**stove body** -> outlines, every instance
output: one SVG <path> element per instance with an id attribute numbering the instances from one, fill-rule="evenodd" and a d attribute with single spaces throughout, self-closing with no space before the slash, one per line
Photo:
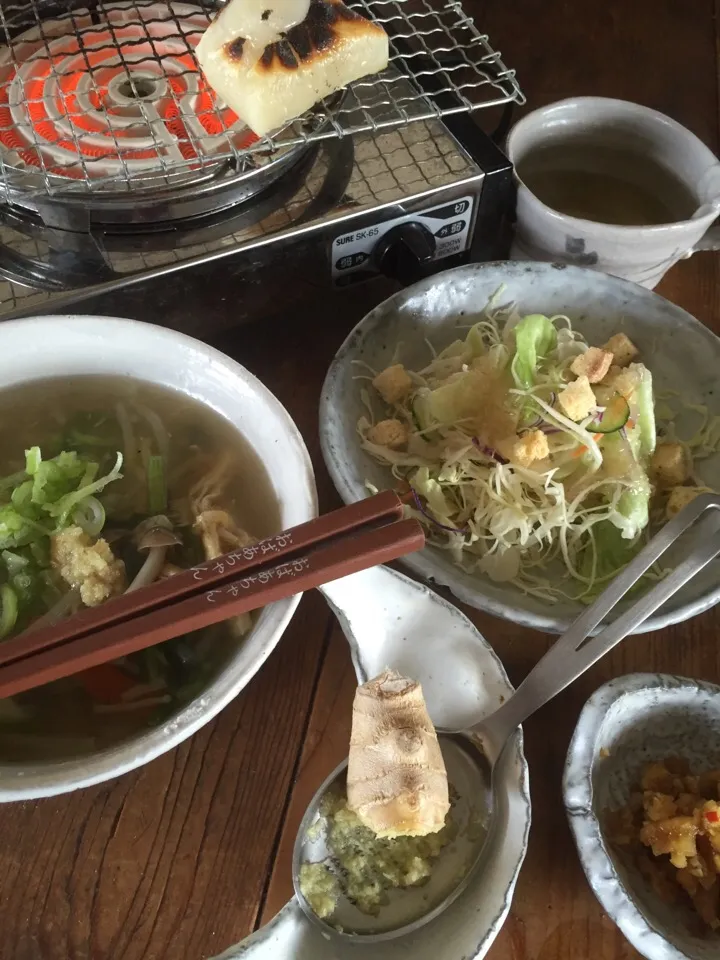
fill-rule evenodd
<path id="1" fill-rule="evenodd" d="M 356 1 L 355 5 L 384 19 L 396 53 L 383 77 L 359 82 L 271 140 L 258 141 L 206 88 L 191 53 L 208 19 L 208 11 L 190 4 L 116 0 L 90 8 L 32 5 L 13 25 L 2 15 L 8 41 L 0 65 L 0 319 L 44 313 L 108 313 L 159 322 L 206 338 L 222 328 L 291 311 L 311 314 L 319 299 L 335 301 L 339 310 L 368 308 L 400 285 L 465 261 L 500 258 L 507 253 L 513 190 L 511 164 L 467 114 L 467 91 L 483 91 L 488 104 L 508 106 L 523 99 L 511 74 L 453 1 L 440 14 L 420 0 Z M 466 50 L 472 48 L 479 63 L 471 67 Z"/>

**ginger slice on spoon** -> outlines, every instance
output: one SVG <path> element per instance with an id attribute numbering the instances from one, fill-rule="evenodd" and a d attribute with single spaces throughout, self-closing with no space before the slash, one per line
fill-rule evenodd
<path id="1" fill-rule="evenodd" d="M 380 837 L 423 836 L 442 830 L 450 806 L 447 773 L 434 726 L 429 716 L 420 684 L 387 668 L 381 675 L 359 687 L 354 699 L 347 779 L 347 805 L 364 825 Z"/>

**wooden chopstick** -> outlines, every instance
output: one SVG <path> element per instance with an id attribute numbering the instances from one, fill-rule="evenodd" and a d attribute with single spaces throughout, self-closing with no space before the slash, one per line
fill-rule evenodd
<path id="1" fill-rule="evenodd" d="M 0 667 L 53 646 L 99 630 L 107 625 L 135 617 L 139 614 L 220 585 L 232 579 L 276 565 L 281 560 L 287 561 L 323 543 L 402 518 L 403 506 L 398 496 L 390 490 L 323 515 L 247 547 L 240 548 L 145 588 L 115 598 L 97 607 L 87 609 L 59 623 L 33 628 L 0 643 Z"/>
<path id="2" fill-rule="evenodd" d="M 172 638 L 256 609 L 272 602 L 375 565 L 384 563 L 422 547 L 425 541 L 423 529 L 416 520 L 402 520 L 375 528 L 365 525 L 357 532 L 344 526 L 346 537 L 331 536 L 318 547 L 299 556 L 295 554 L 270 567 L 264 564 L 244 568 L 240 577 L 233 573 L 232 580 L 215 580 L 211 590 L 205 582 L 200 592 L 182 595 L 171 602 L 142 609 L 137 615 L 113 621 L 91 632 L 72 633 L 60 642 L 52 643 L 0 666 L 0 697 L 7 697 L 137 651 Z M 333 522 L 320 528 L 337 530 Z"/>

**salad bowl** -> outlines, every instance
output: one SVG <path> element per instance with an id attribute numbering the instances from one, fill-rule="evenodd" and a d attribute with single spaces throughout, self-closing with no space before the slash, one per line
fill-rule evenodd
<path id="1" fill-rule="evenodd" d="M 692 316 L 660 296 L 628 281 L 572 266 L 539 263 L 499 262 L 467 265 L 430 277 L 382 302 L 356 326 L 337 353 L 323 385 L 320 407 L 320 433 L 325 461 L 337 489 L 346 503 L 363 498 L 369 491 L 398 485 L 390 469 L 364 448 L 361 437 L 363 418 L 391 416 L 369 384 L 375 374 L 399 362 L 413 374 L 427 367 L 435 355 L 468 334 L 490 309 L 516 319 L 537 314 L 566 317 L 589 345 L 601 347 L 617 334 L 624 334 L 639 350 L 640 359 L 652 375 L 651 405 L 680 440 L 689 441 L 708 428 L 720 413 L 720 400 L 716 388 L 720 357 L 720 340 Z M 565 631 L 581 610 L 583 601 L 564 587 L 571 580 L 567 567 L 555 559 L 540 574 L 555 588 L 546 595 L 530 592 L 512 580 L 493 579 L 474 564 L 457 565 L 446 544 L 432 544 L 401 562 L 427 580 L 446 587 L 462 602 L 531 628 L 557 633 Z M 643 624 L 643 632 L 686 620 L 720 601 L 720 578 L 716 561 Z M 720 454 L 705 449 L 703 459 L 693 464 L 695 483 L 713 490 L 720 490 Z M 417 498 L 412 508 L 423 509 Z"/>

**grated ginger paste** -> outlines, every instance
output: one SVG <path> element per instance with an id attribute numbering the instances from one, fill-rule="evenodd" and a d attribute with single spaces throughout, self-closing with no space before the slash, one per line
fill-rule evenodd
<path id="1" fill-rule="evenodd" d="M 341 892 L 365 914 L 376 916 L 387 901 L 389 891 L 423 884 L 431 874 L 433 863 L 445 846 L 454 839 L 457 829 L 450 810 L 444 827 L 437 833 L 414 837 L 379 838 L 348 809 L 345 797 L 329 794 L 320 810 L 327 827 L 327 845 L 339 869 L 336 875 L 326 863 L 303 864 L 300 873 L 300 889 L 314 912 L 324 920 L 331 915 Z"/>

